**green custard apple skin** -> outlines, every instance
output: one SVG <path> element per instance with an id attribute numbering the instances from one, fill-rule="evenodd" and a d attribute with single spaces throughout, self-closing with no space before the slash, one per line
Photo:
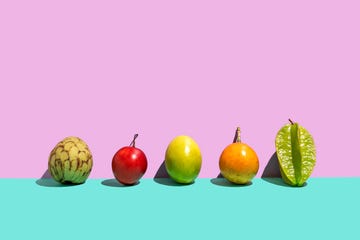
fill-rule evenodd
<path id="1" fill-rule="evenodd" d="M 312 135 L 303 127 L 297 123 L 293 123 L 290 119 L 290 124 L 287 124 L 281 128 L 277 134 L 275 142 L 276 147 L 276 151 L 279 163 L 281 175 L 285 183 L 286 183 L 292 186 L 303 186 L 306 181 L 310 176 L 315 166 L 316 160 L 316 153 L 315 144 Z"/>
<path id="2" fill-rule="evenodd" d="M 77 137 L 72 136 L 64 139 L 57 144 L 53 149 L 50 154 L 48 164 L 48 169 L 53 179 L 61 183 L 65 184 L 69 183 L 74 184 L 80 184 L 84 183 L 90 174 L 93 164 L 93 160 L 91 152 L 87 144 L 81 139 Z"/>
<path id="3" fill-rule="evenodd" d="M 198 145 L 191 137 L 182 135 L 183 136 L 178 136 L 171 141 L 167 148 L 165 156 L 165 166 L 168 173 L 171 178 L 176 182 L 183 184 L 189 184 L 193 182 L 197 177 L 201 169 L 202 161 L 202 156 Z"/>

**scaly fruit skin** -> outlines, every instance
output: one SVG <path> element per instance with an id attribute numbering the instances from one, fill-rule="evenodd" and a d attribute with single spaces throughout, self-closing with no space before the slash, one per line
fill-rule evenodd
<path id="1" fill-rule="evenodd" d="M 200 171 L 202 163 L 202 158 L 199 146 L 197 144 L 191 137 L 187 136 L 178 136 L 170 142 L 167 148 L 165 156 L 165 166 L 168 173 L 171 178 L 178 183 L 187 184 L 194 182 Z"/>
<path id="2" fill-rule="evenodd" d="M 303 186 L 306 181 L 310 176 L 312 172 L 316 162 L 316 153 L 315 146 L 313 138 L 309 132 L 303 127 L 297 123 L 293 123 L 290 119 L 291 124 L 287 124 L 281 128 L 277 134 L 275 142 L 277 156 L 279 161 L 280 171 L 284 182 L 292 186 Z"/>
<path id="3" fill-rule="evenodd" d="M 48 169 L 53 179 L 63 184 L 67 183 L 78 184 L 84 183 L 90 174 L 92 169 L 93 163 L 92 155 L 88 146 L 84 141 L 77 137 L 70 136 L 64 139 L 56 145 L 50 154 L 48 164 Z"/>

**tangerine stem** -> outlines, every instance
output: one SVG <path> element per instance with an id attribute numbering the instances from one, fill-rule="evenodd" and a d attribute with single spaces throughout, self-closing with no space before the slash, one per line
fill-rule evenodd
<path id="1" fill-rule="evenodd" d="M 237 127 L 233 141 L 233 143 L 240 142 L 241 142 L 240 132 L 241 133 L 240 127 Z"/>
<path id="2" fill-rule="evenodd" d="M 135 147 L 135 140 L 138 136 L 138 134 L 135 134 L 131 143 L 130 142 L 130 147 Z"/>

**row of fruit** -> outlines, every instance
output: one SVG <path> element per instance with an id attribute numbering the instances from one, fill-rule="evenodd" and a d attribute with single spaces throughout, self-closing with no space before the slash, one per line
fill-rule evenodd
<path id="1" fill-rule="evenodd" d="M 284 182 L 292 186 L 302 186 L 310 176 L 315 165 L 316 159 L 316 152 L 313 137 L 305 128 L 289 119 L 290 123 L 282 127 L 277 133 L 275 142 L 276 150 L 280 168 L 281 175 Z M 90 174 L 93 164 L 92 154 L 88 146 L 84 141 L 77 137 L 67 137 L 56 145 L 50 154 L 48 164 L 48 169 L 54 179 L 59 182 L 65 184 L 79 184 L 84 183 Z M 198 145 L 190 136 L 177 136 L 171 141 L 166 150 L 165 157 L 165 168 L 171 178 L 175 181 L 182 184 L 188 184 L 193 182 L 197 177 L 200 171 L 202 163 L 202 156 Z M 242 142 L 240 138 L 240 129 L 238 126 L 233 142 L 224 148 L 219 159 L 219 168 L 222 175 L 229 181 L 235 184 L 248 184 L 257 173 L 259 168 L 259 161 L 256 152 L 248 145 Z M 115 177 L 120 183 L 127 185 L 132 185 L 137 183 L 147 170 L 147 159 L 145 153 L 140 149 L 135 146 L 135 141 L 139 134 L 135 134 L 130 146 L 125 146 L 116 152 L 112 160 L 112 170 Z"/>

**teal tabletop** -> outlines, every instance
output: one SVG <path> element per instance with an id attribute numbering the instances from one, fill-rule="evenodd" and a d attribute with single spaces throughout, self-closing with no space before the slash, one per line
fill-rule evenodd
<path id="1" fill-rule="evenodd" d="M 360 207 L 360 178 L 310 178 L 304 187 L 288 187 L 278 178 L 254 179 L 252 183 L 246 186 L 233 185 L 220 178 L 209 179 L 203 178 L 190 185 L 179 185 L 168 179 L 142 179 L 136 186 L 124 186 L 111 179 L 88 179 L 85 184 L 72 186 L 59 184 L 50 179 L 0 179 L 1 197 L 1 222 L 0 239 L 134 239 L 313 239 L 319 237 L 326 239 L 360 239 L 359 225 Z"/>

